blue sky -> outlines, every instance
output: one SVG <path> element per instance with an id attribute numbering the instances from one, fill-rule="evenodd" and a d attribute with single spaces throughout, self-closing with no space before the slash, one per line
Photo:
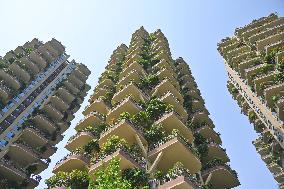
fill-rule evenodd
<path id="1" fill-rule="evenodd" d="M 129 44 L 132 33 L 142 25 L 150 32 L 160 28 L 168 39 L 174 59 L 181 56 L 187 61 L 191 68 L 207 107 L 216 126 L 216 130 L 220 132 L 223 142 L 231 161 L 231 166 L 238 172 L 241 185 L 237 189 L 277 189 L 276 183 L 251 143 L 257 136 L 246 116 L 240 114 L 240 110 L 236 103 L 231 97 L 226 88 L 227 76 L 225 72 L 223 60 L 216 50 L 217 44 L 221 39 L 232 35 L 235 28 L 247 24 L 256 18 L 268 15 L 273 12 L 278 12 L 280 17 L 284 15 L 283 1 L 279 0 L 197 0 L 151 0 L 138 1 L 130 0 L 106 0 L 102 1 L 72 0 L 0 0 L 0 19 L 1 23 L 0 40 L 0 55 L 4 55 L 8 51 L 36 37 L 41 40 L 46 41 L 54 37 L 61 41 L 67 48 L 67 53 L 77 61 L 86 64 L 92 72 L 88 80 L 93 89 L 97 83 L 98 76 L 102 73 L 113 50 L 121 43 Z M 66 154 L 67 150 L 63 149 L 64 145 L 70 136 L 74 134 L 74 125 L 83 117 L 81 111 L 87 104 L 88 95 L 83 105 L 72 122 L 72 126 L 65 134 L 64 140 L 57 145 L 59 149 L 57 153 L 51 157 L 52 161 L 49 168 L 42 173 L 43 180 L 50 176 L 53 165 Z M 44 188 L 43 181 L 38 188 Z"/>

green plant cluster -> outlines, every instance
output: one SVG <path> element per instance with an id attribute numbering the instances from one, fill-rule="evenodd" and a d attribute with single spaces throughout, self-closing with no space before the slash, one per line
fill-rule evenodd
<path id="1" fill-rule="evenodd" d="M 162 125 L 156 125 L 155 126 L 154 121 L 161 117 L 162 115 L 173 110 L 173 107 L 159 100 L 158 98 L 154 97 L 148 102 L 143 105 L 145 110 L 138 113 L 134 115 L 131 115 L 127 112 L 123 112 L 118 119 L 118 121 L 120 121 L 124 119 L 128 120 L 131 122 L 141 130 L 143 131 L 146 139 L 148 141 L 151 143 L 155 143 L 159 141 L 164 137 L 166 136 Z"/>
<path id="2" fill-rule="evenodd" d="M 80 189 L 87 188 L 89 184 L 89 181 L 90 179 L 87 171 L 76 170 L 76 169 L 69 172 L 63 172 L 61 171 L 57 173 L 45 181 L 49 189 L 55 188 L 58 187 L 68 187 L 74 189 Z"/>
<path id="3" fill-rule="evenodd" d="M 147 91 L 151 90 L 153 88 L 157 85 L 158 85 L 160 81 L 159 80 L 158 76 L 153 74 L 149 74 L 149 75 L 143 78 L 139 84 L 139 88 L 144 91 L 144 90 Z"/>
<path id="4" fill-rule="evenodd" d="M 160 61 L 158 59 L 154 59 L 155 54 L 151 53 L 151 51 L 150 47 L 153 37 L 149 38 L 151 39 L 144 38 L 144 44 L 142 45 L 141 52 L 139 55 L 141 56 L 141 60 L 138 63 L 142 65 L 145 70 L 147 70 L 149 69 L 157 63 Z"/>
<path id="5" fill-rule="evenodd" d="M 148 182 L 149 178 L 149 174 L 143 169 L 139 168 L 128 168 L 130 169 L 123 170 L 122 174 L 122 178 L 123 178 L 128 181 L 129 181 L 132 187 L 133 188 L 137 189 L 141 187 L 145 188 L 149 188 Z"/>
<path id="6" fill-rule="evenodd" d="M 196 184 L 196 186 L 200 186 L 201 185 L 197 178 L 196 179 L 195 175 L 192 175 L 189 170 L 187 170 L 185 166 L 180 162 L 176 162 L 173 166 L 173 167 L 168 170 L 167 172 L 163 173 L 163 172 L 158 170 L 158 171 L 155 172 L 155 178 L 159 179 L 161 182 L 162 183 L 168 182 L 169 181 L 175 179 L 180 176 L 184 176 L 186 177 L 192 182 Z"/>
<path id="7" fill-rule="evenodd" d="M 29 181 L 25 180 L 21 183 L 18 183 L 14 181 L 9 181 L 11 180 L 5 179 L 1 174 L 0 177 L 0 188 L 7 189 L 19 189 L 26 188 L 27 184 L 28 186 L 28 182 Z"/>
<path id="8" fill-rule="evenodd" d="M 225 164 L 222 159 L 218 158 L 215 158 L 213 159 L 205 164 L 206 165 L 202 166 L 202 169 L 203 171 L 209 169 L 209 168 L 213 168 L 213 167 L 221 165 L 225 165 Z"/>
<path id="9" fill-rule="evenodd" d="M 250 122 L 254 122 L 257 118 L 257 116 L 255 112 L 254 111 L 250 111 L 248 115 Z"/>
<path id="10" fill-rule="evenodd" d="M 197 149 L 199 154 L 200 154 L 201 158 L 201 160 L 208 155 L 208 142 L 206 138 L 204 137 L 199 133 L 195 133 L 194 136 L 194 143 Z"/>
<path id="11" fill-rule="evenodd" d="M 120 161 L 119 159 L 112 159 L 108 165 L 108 166 L 103 165 L 104 167 L 95 173 L 96 180 L 95 181 L 91 180 L 90 185 L 88 189 L 133 189 L 133 187 L 130 181 L 129 181 L 125 178 L 121 176 L 121 172 L 120 167 L 119 165 Z"/>

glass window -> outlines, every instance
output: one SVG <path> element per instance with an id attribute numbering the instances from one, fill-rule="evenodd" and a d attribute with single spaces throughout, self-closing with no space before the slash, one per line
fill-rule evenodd
<path id="1" fill-rule="evenodd" d="M 1 147 L 5 147 L 8 143 L 8 142 L 4 140 L 0 140 L 0 145 Z"/>
<path id="2" fill-rule="evenodd" d="M 7 135 L 8 138 L 11 139 L 16 135 L 12 132 L 9 132 Z"/>

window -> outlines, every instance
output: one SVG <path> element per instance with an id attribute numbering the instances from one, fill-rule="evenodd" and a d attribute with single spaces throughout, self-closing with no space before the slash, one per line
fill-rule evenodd
<path id="1" fill-rule="evenodd" d="M 9 132 L 7 135 L 8 140 L 9 139 L 12 139 L 15 135 L 13 132 Z"/>
<path id="2" fill-rule="evenodd" d="M 5 147 L 8 143 L 8 142 L 4 140 L 0 140 L 0 147 Z"/>

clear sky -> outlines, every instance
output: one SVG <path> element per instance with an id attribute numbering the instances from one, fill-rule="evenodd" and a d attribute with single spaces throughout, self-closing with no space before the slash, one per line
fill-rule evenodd
<path id="1" fill-rule="evenodd" d="M 222 38 L 233 35 L 234 29 L 249 23 L 253 19 L 268 15 L 273 12 L 278 12 L 279 16 L 284 16 L 284 6 L 282 0 L 167 0 L 146 0 L 142 1 L 128 0 L 92 0 L 13 0 L 0 0 L 0 19 L 1 23 L 0 38 L 0 55 L 4 55 L 8 51 L 13 49 L 36 37 L 43 41 L 47 41 L 54 37 L 63 43 L 67 48 L 67 53 L 78 62 L 86 64 L 92 72 L 87 82 L 93 87 L 72 123 L 71 128 L 66 131 L 64 140 L 57 145 L 58 149 L 57 153 L 51 157 L 52 161 L 49 168 L 41 174 L 43 179 L 38 188 L 44 188 L 44 180 L 51 176 L 51 171 L 57 161 L 68 152 L 63 148 L 70 136 L 75 134 L 74 125 L 83 117 L 81 113 L 83 108 L 87 105 L 88 98 L 97 83 L 98 76 L 102 73 L 113 50 L 121 43 L 129 44 L 132 33 L 142 25 L 151 33 L 160 27 L 168 39 L 174 59 L 181 56 L 188 62 L 206 103 L 217 130 L 221 133 L 223 144 L 231 160 L 231 166 L 238 172 L 241 185 L 237 189 L 277 189 L 276 183 L 255 149 L 252 142 L 257 136 L 246 116 L 240 114 L 240 109 L 229 93 L 226 88 L 227 76 L 225 72 L 223 60 L 216 50 L 217 44 Z"/>

